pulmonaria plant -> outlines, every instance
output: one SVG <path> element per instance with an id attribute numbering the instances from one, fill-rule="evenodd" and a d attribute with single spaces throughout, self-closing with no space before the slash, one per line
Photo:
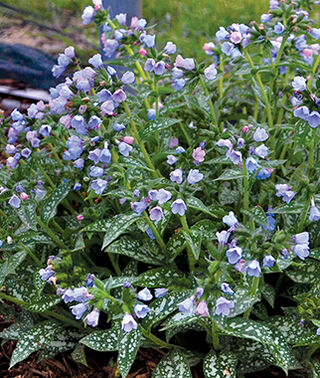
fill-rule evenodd
<path id="1" fill-rule="evenodd" d="M 190 367 L 203 359 L 204 375 L 215 378 L 225 372 L 234 377 L 263 369 L 271 364 L 279 366 L 286 372 L 290 369 L 320 370 L 313 356 L 318 351 L 320 318 L 319 273 L 320 224 L 319 135 L 317 128 L 320 124 L 319 95 L 320 32 L 308 15 L 312 1 L 270 0 L 270 10 L 257 22 L 220 27 L 214 40 L 202 46 L 207 56 L 202 62 L 183 56 L 172 40 L 160 47 L 146 20 L 119 14 L 112 20 L 100 1 L 96 0 L 82 12 L 83 25 L 95 22 L 102 32 L 103 53 L 114 61 L 104 62 L 101 54 L 95 54 L 83 68 L 72 46 L 60 54 L 51 73 L 62 82 L 50 90 L 51 100 L 31 105 L 26 114 L 14 109 L 8 119 L 1 118 L 0 225 L 0 298 L 22 307 L 21 315 L 13 314 L 7 304 L 1 304 L 1 312 L 10 319 L 16 317 L 22 331 L 17 336 L 16 323 L 0 334 L 4 340 L 19 339 L 11 361 L 12 367 L 37 349 L 41 349 L 41 358 L 49 358 L 60 352 L 85 346 L 99 351 L 118 352 L 118 366 L 121 376 L 127 376 L 140 346 L 154 346 L 169 350 L 169 357 L 191 376 Z M 154 373 L 167 378 L 169 369 L 165 356 Z M 186 331 L 198 332 L 197 344 L 189 344 Z M 113 63 L 124 68 L 116 72 Z"/>

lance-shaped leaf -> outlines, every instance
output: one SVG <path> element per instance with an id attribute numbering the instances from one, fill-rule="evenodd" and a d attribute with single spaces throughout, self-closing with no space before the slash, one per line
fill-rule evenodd
<path id="1" fill-rule="evenodd" d="M 36 206 L 33 202 L 29 200 L 21 206 L 16 211 L 20 219 L 25 226 L 29 229 L 34 230 L 32 231 L 37 231 L 36 212 Z"/>
<path id="2" fill-rule="evenodd" d="M 167 287 L 169 285 L 175 280 L 179 278 L 183 278 L 184 276 L 180 271 L 176 270 L 166 267 L 161 267 L 149 270 L 139 275 L 135 281 L 136 286 L 145 286 L 151 288 Z"/>
<path id="3" fill-rule="evenodd" d="M 318 282 L 319 280 L 320 269 L 319 262 L 314 260 L 308 260 L 303 261 L 299 264 L 292 266 L 288 269 L 285 272 L 286 275 L 295 282 L 300 283 L 312 284 Z"/>
<path id="4" fill-rule="evenodd" d="M 172 118 L 173 119 L 167 118 L 160 118 L 160 119 L 149 121 L 146 125 L 140 132 L 140 136 L 144 139 L 148 138 L 149 137 L 155 133 L 168 128 L 179 122 L 181 120 Z"/>
<path id="5" fill-rule="evenodd" d="M 180 350 L 174 350 L 170 352 L 162 359 L 155 369 L 152 375 L 152 378 L 192 378 L 191 372 L 186 358 Z"/>
<path id="6" fill-rule="evenodd" d="M 142 333 L 139 327 L 135 330 L 130 331 L 132 332 L 127 332 L 121 331 L 119 335 L 118 344 L 118 348 L 119 352 L 118 357 L 118 366 L 122 377 L 127 377 L 127 376 L 134 361 L 139 347 L 140 345 Z"/>
<path id="7" fill-rule="evenodd" d="M 23 307 L 29 311 L 34 312 L 40 313 L 45 311 L 49 309 L 55 305 L 61 302 L 61 297 L 54 295 L 45 295 L 47 296 L 42 296 L 41 299 L 37 298 L 33 301 L 35 302 L 24 304 Z"/>
<path id="8" fill-rule="evenodd" d="M 26 252 L 24 251 L 20 251 L 11 256 L 3 261 L 0 265 L 0 286 L 2 286 L 7 276 L 11 274 L 15 274 L 15 269 L 20 266 L 20 265 L 26 257 Z"/>
<path id="9" fill-rule="evenodd" d="M 108 219 L 104 219 L 87 226 L 82 231 L 99 232 L 105 232 L 105 234 L 102 249 L 106 248 L 109 245 L 115 240 L 123 233 L 135 222 L 140 218 L 134 213 L 127 214 L 122 214 L 118 216 Z"/>
<path id="10" fill-rule="evenodd" d="M 65 199 L 68 194 L 70 190 L 70 186 L 68 183 L 64 183 L 60 185 L 60 186 L 53 190 L 53 191 L 49 196 L 44 202 L 42 206 L 41 217 L 41 218 L 43 222 L 48 223 L 50 219 L 54 217 L 56 215 L 57 211 L 57 206 Z"/>
<path id="11" fill-rule="evenodd" d="M 232 169 L 226 169 L 219 177 L 214 180 L 215 181 L 227 181 L 232 180 L 239 179 L 244 177 L 242 170 Z"/>
<path id="12" fill-rule="evenodd" d="M 187 199 L 187 207 L 190 208 L 200 211 L 209 215 L 215 218 L 217 218 L 217 217 L 214 213 L 209 210 L 208 206 L 207 206 L 199 199 L 195 197 L 189 197 L 191 198 Z"/>
<path id="13" fill-rule="evenodd" d="M 182 230 L 183 233 L 187 244 L 191 250 L 194 258 L 196 262 L 199 259 L 201 250 L 202 236 L 201 232 L 195 229 L 193 229 L 189 231 Z"/>
<path id="14" fill-rule="evenodd" d="M 99 331 L 95 331 L 91 333 L 87 336 L 81 339 L 80 342 L 81 343 L 94 350 L 102 352 L 110 351 L 116 351 L 118 347 L 118 342 L 120 327 L 116 327 L 107 330 Z"/>
<path id="15" fill-rule="evenodd" d="M 232 298 L 235 304 L 235 307 L 231 310 L 230 315 L 230 317 L 234 317 L 243 313 L 248 309 L 250 308 L 256 303 L 260 301 L 260 290 L 256 290 L 255 294 L 253 296 L 250 292 L 250 288 L 248 287 L 239 287 L 236 291 Z"/>
<path id="16" fill-rule="evenodd" d="M 63 328 L 56 323 L 50 320 L 39 323 L 24 333 L 19 339 L 16 347 L 12 355 L 10 363 L 10 369 L 16 364 L 26 358 L 32 353 L 38 350 L 49 340 L 53 338 L 55 334 L 60 333 Z"/>
<path id="17" fill-rule="evenodd" d="M 239 318 L 234 318 L 232 319 L 218 316 L 214 316 L 219 328 L 226 334 L 241 338 L 245 338 L 254 340 L 266 345 L 275 359 L 276 365 L 282 368 L 287 373 L 290 365 L 290 361 L 292 357 L 288 346 L 285 339 L 279 331 L 275 330 L 264 324 L 249 319 Z"/>
<path id="18" fill-rule="evenodd" d="M 257 206 L 252 209 L 253 210 L 247 211 L 243 210 L 242 212 L 247 215 L 254 221 L 259 225 L 268 226 L 268 222 L 266 214 L 264 210 L 259 206 Z"/>
<path id="19" fill-rule="evenodd" d="M 304 204 L 296 203 L 291 203 L 289 204 L 284 204 L 272 209 L 272 213 L 277 214 L 301 214 L 302 210 L 303 212 Z"/>
<path id="20" fill-rule="evenodd" d="M 204 360 L 203 367 L 203 371 L 206 378 L 223 378 L 227 377 L 232 378 L 236 378 L 236 367 L 238 360 L 236 356 L 231 352 L 222 352 L 217 356 L 215 352 L 211 351 Z"/>

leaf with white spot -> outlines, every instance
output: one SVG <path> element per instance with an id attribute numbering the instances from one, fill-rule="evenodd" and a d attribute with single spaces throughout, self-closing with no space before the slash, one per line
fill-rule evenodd
<path id="1" fill-rule="evenodd" d="M 154 299 L 149 306 L 152 311 L 148 315 L 143 321 L 143 328 L 150 328 L 156 324 L 160 322 L 172 313 L 178 310 L 177 304 L 184 300 L 192 295 L 193 290 L 185 290 L 183 291 L 177 291 L 168 293 L 165 297 Z"/>
<path id="2" fill-rule="evenodd" d="M 146 139 L 155 133 L 168 128 L 172 126 L 180 121 L 179 119 L 169 118 L 160 118 L 158 119 L 149 121 L 143 129 L 139 133 L 142 139 Z"/>
<path id="3" fill-rule="evenodd" d="M 23 307 L 29 311 L 34 312 L 40 313 L 45 311 L 49 309 L 55 305 L 61 302 L 61 297 L 56 295 L 45 295 L 47 296 L 43 296 L 39 299 L 38 297 L 31 303 L 24 304 Z"/>
<path id="4" fill-rule="evenodd" d="M 111 329 L 100 331 L 95 331 L 91 333 L 87 336 L 81 339 L 80 342 L 81 343 L 94 350 L 102 352 L 110 351 L 116 351 L 118 347 L 118 340 L 120 328 L 116 327 Z"/>
<path id="5" fill-rule="evenodd" d="M 19 313 L 18 318 L 15 322 L 1 332 L 0 333 L 0 338 L 4 340 L 17 340 L 29 329 L 33 326 L 34 322 L 32 317 L 30 313 L 25 311 L 21 311 L 23 312 Z"/>
<path id="6" fill-rule="evenodd" d="M 21 263 L 23 262 L 27 255 L 25 251 L 20 251 L 22 252 L 18 252 L 11 256 L 5 259 L 4 260 L 0 265 L 0 286 L 2 286 L 7 276 L 11 274 L 15 274 L 15 269 L 20 266 Z"/>
<path id="7" fill-rule="evenodd" d="M 295 203 L 291 203 L 289 204 L 284 204 L 272 209 L 272 213 L 277 214 L 301 214 L 304 208 L 304 204 Z"/>
<path id="8" fill-rule="evenodd" d="M 275 296 L 275 292 L 274 287 L 270 284 L 266 282 L 265 281 L 262 291 L 262 295 L 263 297 L 268 303 L 272 308 L 274 308 Z"/>
<path id="9" fill-rule="evenodd" d="M 314 260 L 308 259 L 306 259 L 306 260 L 298 264 L 292 265 L 289 270 L 288 268 L 285 272 L 285 273 L 289 278 L 295 282 L 300 283 L 313 284 L 319 281 L 320 271 L 320 266 L 319 262 Z"/>
<path id="10" fill-rule="evenodd" d="M 176 256 L 184 250 L 186 246 L 186 241 L 183 233 L 182 231 L 172 235 L 167 244 L 167 251 L 171 257 Z"/>
<path id="11" fill-rule="evenodd" d="M 17 275 L 12 277 L 7 277 L 7 278 L 4 285 L 8 294 L 20 300 L 26 301 L 31 303 L 34 297 L 37 297 L 37 293 L 34 287 L 30 284 L 22 280 L 17 279 Z"/>
<path id="12" fill-rule="evenodd" d="M 88 366 L 87 363 L 85 351 L 85 347 L 83 345 L 79 344 L 78 343 L 75 347 L 75 348 L 71 354 L 72 359 L 76 362 L 79 363 L 84 364 L 82 365 Z"/>
<path id="13" fill-rule="evenodd" d="M 243 213 L 249 216 L 249 218 L 256 222 L 259 225 L 268 226 L 268 222 L 266 214 L 264 210 L 259 206 L 257 206 L 255 207 L 249 211 L 242 210 L 242 214 Z"/>
<path id="14" fill-rule="evenodd" d="M 231 309 L 230 316 L 230 317 L 234 317 L 243 313 L 250 308 L 256 303 L 260 301 L 261 297 L 261 293 L 260 290 L 256 290 L 255 294 L 253 296 L 250 292 L 250 290 L 249 286 L 245 287 L 243 287 L 239 286 L 232 297 L 232 299 L 235 305 L 233 309 Z"/>
<path id="15" fill-rule="evenodd" d="M 127 376 L 134 361 L 140 344 L 142 334 L 139 327 L 135 330 L 130 331 L 132 332 L 127 332 L 121 331 L 119 335 L 118 344 L 118 348 L 119 352 L 118 357 L 118 365 L 120 372 L 123 377 L 127 377 Z"/>
<path id="16" fill-rule="evenodd" d="M 193 257 L 196 261 L 199 259 L 201 250 L 202 235 L 201 234 L 198 230 L 194 229 L 189 231 L 182 230 L 183 233 L 188 246 L 192 252 Z"/>
<path id="17" fill-rule="evenodd" d="M 217 215 L 216 215 L 209 210 L 208 206 L 205 205 L 201 200 L 196 197 L 191 197 L 187 199 L 187 207 L 192 209 L 200 211 L 209 215 L 215 218 L 217 218 Z"/>
<path id="18" fill-rule="evenodd" d="M 171 317 L 166 321 L 164 325 L 160 330 L 161 331 L 167 330 L 171 328 L 177 327 L 183 325 L 191 324 L 192 323 L 197 322 L 198 316 L 196 315 L 185 315 L 184 313 L 180 312 Z"/>
<path id="19" fill-rule="evenodd" d="M 147 242 L 142 244 L 137 240 L 135 240 L 126 236 L 123 236 L 118 240 L 114 242 L 104 250 L 109 253 L 123 255 L 131 258 L 136 260 L 144 262 L 148 264 L 161 265 L 165 263 L 165 256 L 159 252 L 158 248 L 154 248 L 154 246 Z"/>
<path id="20" fill-rule="evenodd" d="M 170 352 L 169 351 L 168 355 L 163 358 L 157 366 L 152 374 L 152 378 L 192 378 L 191 372 L 186 358 L 181 351 L 174 350 Z"/>
<path id="21" fill-rule="evenodd" d="M 13 366 L 27 358 L 30 354 L 42 348 L 42 345 L 46 343 L 49 340 L 53 338 L 55 334 L 61 332 L 62 328 L 55 322 L 49 320 L 40 323 L 25 332 L 19 339 L 16 347 L 12 355 L 9 368 L 10 370 Z"/>
<path id="22" fill-rule="evenodd" d="M 216 232 L 217 230 L 216 225 L 214 222 L 207 219 L 204 219 L 194 224 L 191 228 L 193 230 L 197 230 L 201 233 L 202 237 L 203 240 L 207 240 L 211 241 L 215 239 L 216 239 Z"/>
<path id="23" fill-rule="evenodd" d="M 274 357 L 276 362 L 276 365 L 281 367 L 287 374 L 291 358 L 291 353 L 285 339 L 280 332 L 271 328 L 265 324 L 248 319 L 240 318 L 234 318 L 232 319 L 223 317 L 215 316 L 215 320 L 217 323 L 219 328 L 226 334 L 241 338 L 245 338 L 254 340 L 266 345 Z"/>
<path id="24" fill-rule="evenodd" d="M 204 360 L 203 367 L 203 371 L 206 378 L 226 378 L 224 377 L 232 378 L 236 378 L 236 367 L 238 360 L 236 356 L 231 352 L 222 352 L 217 356 L 215 352 L 211 351 Z"/>
<path id="25" fill-rule="evenodd" d="M 320 378 L 320 365 L 319 361 L 315 359 L 311 359 L 311 364 L 313 372 L 313 378 Z"/>
<path id="26" fill-rule="evenodd" d="M 153 269 L 149 270 L 139 275 L 135 282 L 136 286 L 145 286 L 151 288 L 166 287 L 170 285 L 174 280 L 185 277 L 180 271 L 167 267 L 160 267 Z"/>
<path id="27" fill-rule="evenodd" d="M 42 221 L 46 223 L 56 215 L 57 211 L 57 207 L 67 196 L 70 190 L 70 184 L 66 183 L 63 183 L 58 187 L 51 192 L 49 196 L 44 202 L 42 206 L 41 217 Z"/>
<path id="28" fill-rule="evenodd" d="M 16 211 L 20 219 L 25 226 L 29 229 L 34 230 L 32 231 L 37 231 L 36 212 L 36 205 L 30 200 L 28 200 L 26 204 L 25 202 L 20 208 L 16 209 Z"/>
<path id="29" fill-rule="evenodd" d="M 244 177 L 243 171 L 239 169 L 226 169 L 218 178 L 213 181 L 226 181 L 240 179 Z"/>

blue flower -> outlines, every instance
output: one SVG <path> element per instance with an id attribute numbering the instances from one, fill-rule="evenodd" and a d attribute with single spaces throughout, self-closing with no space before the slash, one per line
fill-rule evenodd
<path id="1" fill-rule="evenodd" d="M 246 159 L 246 167 L 249 173 L 253 173 L 258 167 L 258 162 L 251 156 Z"/>
<path id="2" fill-rule="evenodd" d="M 165 203 L 171 199 L 172 197 L 172 196 L 171 192 L 161 188 L 161 189 L 158 190 L 157 197 L 158 203 L 161 205 Z"/>
<path id="3" fill-rule="evenodd" d="M 165 63 L 163 61 L 159 61 L 161 62 L 156 63 L 154 67 L 154 73 L 159 76 L 163 75 L 165 73 L 166 67 Z"/>
<path id="4" fill-rule="evenodd" d="M 309 233 L 307 232 L 304 232 L 294 235 L 292 239 L 295 244 L 309 244 Z"/>
<path id="5" fill-rule="evenodd" d="M 89 173 L 91 177 L 102 177 L 104 174 L 104 169 L 100 167 L 95 166 L 91 166 L 93 167 L 90 167 L 90 173 Z"/>
<path id="6" fill-rule="evenodd" d="M 204 74 L 207 80 L 211 80 L 210 81 L 215 79 L 217 75 L 217 69 L 216 69 L 214 64 L 212 64 L 204 70 Z"/>
<path id="7" fill-rule="evenodd" d="M 268 147 L 267 147 L 263 144 L 259 146 L 255 149 L 254 153 L 258 156 L 264 159 L 267 155 L 268 155 L 269 151 Z"/>
<path id="8" fill-rule="evenodd" d="M 293 245 L 292 249 L 295 254 L 302 260 L 309 256 L 310 252 L 309 251 L 309 245 L 307 244 L 298 244 L 294 246 Z"/>
<path id="9" fill-rule="evenodd" d="M 131 332 L 132 330 L 136 330 L 138 326 L 137 322 L 134 319 L 129 313 L 125 314 L 122 320 L 121 325 L 122 330 L 126 332 Z"/>
<path id="10" fill-rule="evenodd" d="M 116 122 L 113 126 L 114 131 L 118 132 L 126 128 L 126 126 L 122 124 L 117 123 Z"/>
<path id="11" fill-rule="evenodd" d="M 178 310 L 186 315 L 188 315 L 190 316 L 194 314 L 195 310 L 194 298 L 192 297 L 185 299 L 184 301 L 178 304 Z"/>
<path id="12" fill-rule="evenodd" d="M 140 304 L 136 304 L 134 307 L 134 311 L 137 317 L 142 319 L 146 317 L 147 315 L 151 310 L 147 305 Z"/>
<path id="13" fill-rule="evenodd" d="M 128 71 L 124 73 L 121 79 L 122 83 L 125 84 L 133 84 L 135 81 L 135 76 L 133 72 L 132 71 Z"/>
<path id="14" fill-rule="evenodd" d="M 164 217 L 163 211 L 161 207 L 157 206 L 150 210 L 150 220 L 158 222 Z"/>
<path id="15" fill-rule="evenodd" d="M 279 35 L 283 33 L 285 31 L 285 27 L 282 23 L 278 22 L 274 27 L 274 32 Z"/>
<path id="16" fill-rule="evenodd" d="M 95 307 L 84 319 L 84 320 L 89 326 L 96 327 L 98 324 L 100 312 Z"/>
<path id="17" fill-rule="evenodd" d="M 300 76 L 296 76 L 292 82 L 292 86 L 295 91 L 297 91 L 301 92 L 307 89 L 306 80 L 304 77 Z"/>
<path id="18" fill-rule="evenodd" d="M 269 136 L 265 129 L 263 128 L 258 127 L 255 132 L 253 136 L 253 140 L 256 142 L 262 142 L 267 140 Z"/>
<path id="19" fill-rule="evenodd" d="M 261 17 L 261 22 L 263 23 L 267 23 L 271 21 L 273 17 L 274 16 L 270 13 L 266 14 L 262 14 Z"/>
<path id="20" fill-rule="evenodd" d="M 94 116 L 91 116 L 88 122 L 89 127 L 90 129 L 94 129 L 98 128 L 102 124 L 102 120 L 98 117 L 96 115 L 92 115 Z"/>
<path id="21" fill-rule="evenodd" d="M 309 221 L 311 222 L 320 220 L 320 210 L 316 207 L 314 203 L 313 203 L 310 208 L 310 210 Z"/>
<path id="22" fill-rule="evenodd" d="M 94 8 L 91 6 L 87 6 L 84 10 L 81 17 L 82 19 L 83 25 L 87 26 L 89 24 L 93 21 L 94 17 L 94 12 L 95 14 Z"/>
<path id="23" fill-rule="evenodd" d="M 234 294 L 234 292 L 231 288 L 228 283 L 222 283 L 220 287 L 221 291 L 227 294 L 232 295 Z"/>
<path id="24" fill-rule="evenodd" d="M 14 208 L 20 208 L 21 204 L 21 201 L 19 197 L 14 194 L 10 199 L 8 202 L 9 205 Z"/>
<path id="25" fill-rule="evenodd" d="M 231 300 L 227 300 L 227 299 L 223 297 L 219 297 L 216 301 L 216 305 L 214 313 L 216 315 L 220 315 L 229 316 L 231 311 L 231 309 L 233 309 L 235 305 L 233 301 Z"/>
<path id="26" fill-rule="evenodd" d="M 155 45 L 155 37 L 156 39 L 155 35 L 149 35 L 145 34 L 140 37 L 141 42 L 145 44 L 149 48 L 153 48 Z"/>
<path id="27" fill-rule="evenodd" d="M 155 291 L 155 296 L 156 298 L 160 298 L 168 294 L 168 289 L 164 288 L 156 288 Z"/>
<path id="28" fill-rule="evenodd" d="M 171 209 L 173 214 L 177 214 L 177 212 L 180 216 L 184 216 L 184 215 L 187 209 L 187 207 L 185 203 L 182 199 L 176 199 L 171 205 Z"/>
<path id="29" fill-rule="evenodd" d="M 98 178 L 100 179 L 93 180 L 91 184 L 91 188 L 94 190 L 97 195 L 101 195 L 107 187 L 108 186 L 108 182 L 105 180 Z"/>
<path id="30" fill-rule="evenodd" d="M 70 307 L 72 313 L 78 321 L 80 319 L 83 315 L 88 309 L 88 304 L 86 303 L 79 303 L 79 304 L 71 306 Z"/>
<path id="31" fill-rule="evenodd" d="M 173 165 L 177 162 L 177 158 L 173 155 L 168 155 L 167 160 L 167 162 L 169 165 Z"/>
<path id="32" fill-rule="evenodd" d="M 270 268 L 274 266 L 276 260 L 275 259 L 272 255 L 266 255 L 263 259 L 263 267 L 268 268 Z"/>
<path id="33" fill-rule="evenodd" d="M 178 146 L 175 151 L 177 154 L 182 154 L 186 151 L 185 150 L 182 146 Z"/>
<path id="34" fill-rule="evenodd" d="M 169 41 L 169 43 L 168 41 L 164 48 L 164 52 L 169 55 L 175 54 L 176 53 L 176 49 L 177 49 L 175 44 Z"/>
<path id="35" fill-rule="evenodd" d="M 118 147 L 120 154 L 126 157 L 128 157 L 133 148 L 133 147 L 128 144 L 124 142 L 120 142 L 118 145 Z"/>
<path id="36" fill-rule="evenodd" d="M 143 197 L 140 201 L 136 202 L 133 202 L 133 209 L 139 216 L 148 208 L 149 204 L 149 200 Z"/>
<path id="37" fill-rule="evenodd" d="M 228 239 L 230 235 L 231 234 L 227 231 L 222 231 L 220 232 L 216 232 L 216 236 L 219 244 L 222 245 L 226 245 L 228 241 Z"/>
<path id="38" fill-rule="evenodd" d="M 155 120 L 157 116 L 156 111 L 155 109 L 148 109 L 147 114 L 147 115 L 150 121 L 151 120 Z"/>
<path id="39" fill-rule="evenodd" d="M 73 190 L 77 191 L 81 190 L 82 186 L 79 182 L 76 182 L 74 185 Z"/>
<path id="40" fill-rule="evenodd" d="M 150 301 L 153 297 L 149 289 L 147 288 L 145 288 L 137 293 L 137 297 L 139 300 L 146 301 Z"/>
<path id="41" fill-rule="evenodd" d="M 309 110 L 305 105 L 294 110 L 294 116 L 301 119 L 305 120 L 309 120 L 308 119 L 310 112 Z"/>
<path id="42" fill-rule="evenodd" d="M 155 240 L 155 237 L 150 227 L 149 226 L 146 230 L 147 235 L 151 238 L 149 239 Z"/>
<path id="43" fill-rule="evenodd" d="M 272 212 L 272 208 L 271 206 L 268 210 L 267 214 L 266 212 L 267 222 L 267 226 L 263 225 L 261 225 L 262 228 L 267 230 L 269 231 L 273 231 L 275 230 L 277 221 L 276 220 L 274 217 L 274 214 Z"/>
<path id="44" fill-rule="evenodd" d="M 189 185 L 191 185 L 200 182 L 203 178 L 204 177 L 202 173 L 197 169 L 191 169 L 187 177 L 187 181 Z"/>
<path id="45" fill-rule="evenodd" d="M 233 227 L 237 225 L 238 224 L 238 220 L 237 219 L 232 211 L 230 211 L 229 214 L 223 217 L 222 221 L 230 227 Z"/>
<path id="46" fill-rule="evenodd" d="M 109 164 L 111 161 L 112 156 L 110 151 L 108 150 L 110 149 L 105 148 L 103 149 L 102 150 L 100 154 L 99 161 L 106 164 Z"/>
<path id="47" fill-rule="evenodd" d="M 312 111 L 309 115 L 307 120 L 310 127 L 315 128 L 319 126 L 320 124 L 320 116 L 319 112 L 315 111 Z"/>
<path id="48" fill-rule="evenodd" d="M 183 180 L 182 174 L 182 170 L 179 168 L 175 170 L 170 173 L 170 180 L 173 182 L 177 182 L 175 183 L 181 184 Z"/>
<path id="49" fill-rule="evenodd" d="M 260 277 L 261 273 L 261 270 L 259 261 L 255 260 L 252 260 L 246 268 L 246 273 L 247 271 L 248 276 L 253 277 Z"/>
<path id="50" fill-rule="evenodd" d="M 226 251 L 226 255 L 228 259 L 229 264 L 231 264 L 233 265 L 237 263 L 241 259 L 242 255 L 242 248 L 241 248 L 237 246 L 232 248 L 231 248 Z"/>

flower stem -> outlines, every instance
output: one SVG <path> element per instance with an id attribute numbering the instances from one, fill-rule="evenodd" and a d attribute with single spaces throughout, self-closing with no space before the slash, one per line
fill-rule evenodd
<path id="1" fill-rule="evenodd" d="M 54 234 L 48 226 L 42 221 L 40 217 L 36 216 L 36 219 L 41 228 L 45 231 L 58 246 L 63 249 L 68 249 L 68 247 L 60 240 L 58 236 Z"/>
<path id="2" fill-rule="evenodd" d="M 212 321 L 212 340 L 214 349 L 217 351 L 220 349 L 219 337 L 218 332 L 218 327 L 215 321 Z"/>
<path id="3" fill-rule="evenodd" d="M 312 71 L 312 72 L 309 79 L 307 84 L 307 88 L 310 89 L 312 82 L 313 79 L 316 73 L 318 67 L 320 63 L 320 54 L 319 54 L 313 66 Z"/>
<path id="4" fill-rule="evenodd" d="M 167 258 L 168 257 L 167 252 L 166 245 L 158 231 L 151 220 L 150 219 L 146 212 L 143 212 L 144 217 L 152 232 L 155 237 L 157 242 L 163 251 Z"/>
<path id="5" fill-rule="evenodd" d="M 188 239 L 186 237 L 186 243 L 187 247 L 188 257 L 189 268 L 190 272 L 193 272 L 195 267 L 196 260 L 195 260 L 191 245 L 190 244 Z M 187 220 L 185 215 L 181 216 L 180 215 L 180 220 L 183 227 L 185 233 L 190 235 L 190 229 L 188 225 Z"/>
<path id="6" fill-rule="evenodd" d="M 200 81 L 200 83 L 208 100 L 208 103 L 209 105 L 212 118 L 213 121 L 216 126 L 218 125 L 217 119 L 214 108 L 212 101 L 209 97 L 210 97 L 210 94 L 205 82 L 203 79 L 202 75 L 199 75 Z"/>
<path id="7" fill-rule="evenodd" d="M 251 287 L 249 295 L 252 297 L 255 295 L 258 288 L 260 278 L 258 277 L 253 277 L 252 284 L 251 282 Z M 246 319 L 248 319 L 250 315 L 252 308 L 250 308 L 246 310 L 243 316 Z"/>
<path id="8" fill-rule="evenodd" d="M 245 211 L 248 211 L 249 209 L 249 185 L 248 172 L 245 161 L 243 161 L 243 175 L 244 173 L 243 182 L 244 191 L 243 198 L 243 207 Z M 244 214 L 244 224 L 246 224 L 247 220 L 247 214 Z"/>
<path id="9" fill-rule="evenodd" d="M 43 266 L 43 264 L 33 252 L 30 248 L 23 244 L 24 243 L 19 242 L 18 244 L 32 259 L 41 269 Z"/>
<path id="10" fill-rule="evenodd" d="M 141 326 L 141 328 L 143 335 L 152 341 L 156 344 L 163 348 L 171 349 L 172 347 L 172 345 L 168 343 L 165 342 L 159 338 L 154 335 L 150 332 L 146 330 Z"/>

